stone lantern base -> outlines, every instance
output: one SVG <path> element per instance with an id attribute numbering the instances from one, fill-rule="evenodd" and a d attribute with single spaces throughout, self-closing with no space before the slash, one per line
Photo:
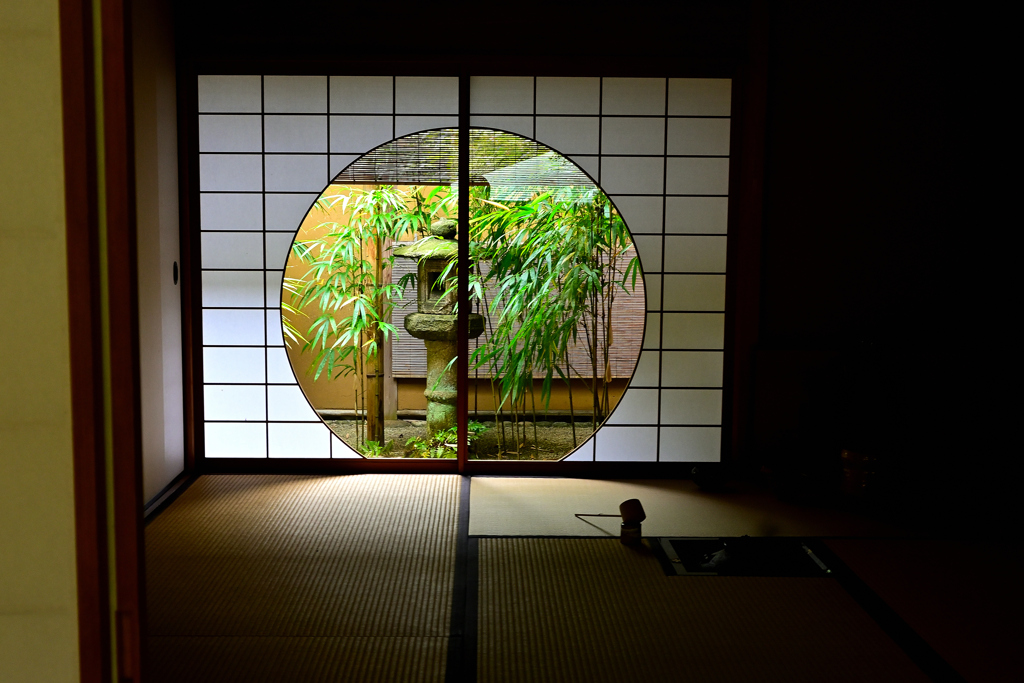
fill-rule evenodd
<path id="1" fill-rule="evenodd" d="M 457 342 L 457 316 L 420 313 L 413 313 L 404 318 L 404 327 L 412 336 L 425 340 L 427 363 L 427 380 L 424 394 L 427 400 L 427 427 L 430 434 L 455 427 L 457 423 L 456 407 L 457 395 L 457 381 L 455 365 L 451 363 L 458 353 Z M 478 314 L 469 314 L 469 338 L 477 338 L 484 330 L 484 318 Z"/>

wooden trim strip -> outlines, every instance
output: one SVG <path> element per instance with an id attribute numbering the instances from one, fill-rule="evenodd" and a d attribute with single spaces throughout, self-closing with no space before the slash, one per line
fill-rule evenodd
<path id="1" fill-rule="evenodd" d="M 753 394 L 753 358 L 759 334 L 761 271 L 761 241 L 765 160 L 764 144 L 767 101 L 767 77 L 769 10 L 766 2 L 758 0 L 752 4 L 749 43 L 749 59 L 743 78 L 734 82 L 734 94 L 739 101 L 733 105 L 740 115 L 733 129 L 732 149 L 738 151 L 731 170 L 730 185 L 731 189 L 728 232 L 730 236 L 727 259 L 727 308 L 726 335 L 729 345 L 726 351 L 724 385 L 727 389 L 723 413 L 723 462 L 730 462 L 742 469 L 752 465 L 754 454 L 749 451 L 744 439 L 752 428 Z"/>
<path id="2" fill-rule="evenodd" d="M 201 303 L 198 285 L 201 281 L 201 270 L 198 256 L 199 232 L 199 209 L 198 100 L 196 75 L 180 46 L 176 46 L 178 168 L 179 210 L 179 247 L 182 336 L 182 378 L 185 461 L 184 473 L 195 474 L 203 450 L 202 376 Z M 180 33 L 182 17 L 176 13 L 175 20 L 176 32 Z"/>
<path id="3" fill-rule="evenodd" d="M 470 119 L 470 76 L 464 71 L 459 78 L 458 191 L 459 195 L 458 210 L 458 308 L 457 325 L 458 341 L 456 371 L 457 385 L 457 457 L 459 473 L 464 472 L 468 458 L 468 426 L 469 324 L 470 303 L 468 284 L 469 250 L 469 203 L 470 149 L 469 139 Z"/>
<path id="4" fill-rule="evenodd" d="M 65 181 L 65 200 L 74 480 L 79 661 L 79 677 L 83 683 L 109 682 L 111 676 L 110 611 L 106 503 L 101 341 L 98 196 L 96 178 L 97 165 L 92 6 L 83 0 L 61 0 L 59 5 Z"/>
<path id="5" fill-rule="evenodd" d="M 453 474 L 458 472 L 457 459 L 383 459 L 363 458 L 329 459 L 292 459 L 218 458 L 205 460 L 202 474 L 328 474 L 397 473 Z M 536 476 L 602 478 L 688 478 L 696 462 L 634 462 L 630 461 L 608 462 L 578 461 L 565 462 L 515 461 L 491 461 L 467 460 L 464 469 L 466 474 L 504 476 Z"/>
<path id="6" fill-rule="evenodd" d="M 507 57 L 472 54 L 446 58 L 432 57 L 400 59 L 374 58 L 313 58 L 285 59 L 256 55 L 225 57 L 197 55 L 194 60 L 196 73 L 232 75 L 319 75 L 444 76 L 471 72 L 475 75 L 500 76 L 579 77 L 680 77 L 733 78 L 743 58 L 739 55 L 715 58 L 682 57 L 675 59 L 630 58 L 620 55 L 600 56 L 590 55 L 578 58 L 552 57 Z"/>
<path id="7" fill-rule="evenodd" d="M 125 0 L 101 0 L 104 160 L 110 371 L 110 419 L 112 431 L 114 524 L 117 595 L 119 680 L 139 681 L 143 665 L 144 585 L 141 410 L 135 188 L 131 74 L 130 17 L 129 6 Z"/>

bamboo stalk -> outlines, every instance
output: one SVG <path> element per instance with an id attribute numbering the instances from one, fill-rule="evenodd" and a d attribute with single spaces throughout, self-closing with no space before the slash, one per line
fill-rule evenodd
<path id="1" fill-rule="evenodd" d="M 530 387 L 531 407 L 533 419 L 534 444 L 533 449 L 539 458 L 539 443 L 537 427 L 537 418 L 535 397 L 534 393 L 532 371 L 531 372 L 531 383 Z"/>
<path id="2" fill-rule="evenodd" d="M 571 381 L 571 368 L 568 359 L 568 349 L 566 349 L 565 356 L 567 383 L 569 397 L 570 415 L 570 421 L 572 433 L 574 448 L 578 447 L 578 442 L 576 430 L 573 397 L 573 391 Z"/>

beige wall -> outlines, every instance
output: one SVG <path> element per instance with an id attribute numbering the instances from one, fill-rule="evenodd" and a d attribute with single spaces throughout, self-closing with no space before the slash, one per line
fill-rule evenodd
<path id="1" fill-rule="evenodd" d="M 78 680 L 71 414 L 67 301 L 58 8 L 57 0 L 0 0 L 0 277 L 3 314 L 0 324 L 0 682 L 36 681 L 50 683 Z"/>

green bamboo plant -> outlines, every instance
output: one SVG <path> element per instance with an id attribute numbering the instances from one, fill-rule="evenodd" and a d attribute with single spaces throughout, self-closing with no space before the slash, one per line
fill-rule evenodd
<path id="1" fill-rule="evenodd" d="M 302 343 L 301 351 L 315 354 L 308 371 L 316 379 L 345 376 L 370 377 L 370 382 L 355 382 L 354 406 L 360 421 L 355 447 L 360 450 L 375 451 L 384 447 L 383 379 L 382 351 L 385 343 L 398 332 L 390 319 L 396 303 L 416 277 L 410 274 L 394 284 L 387 275 L 395 258 L 390 252 L 391 243 L 411 234 L 421 234 L 433 219 L 452 208 L 445 188 L 398 187 L 385 185 L 369 189 L 332 187 L 317 200 L 316 207 L 322 212 L 338 212 L 349 220 L 321 222 L 313 239 L 294 241 L 293 255 L 309 268 L 300 278 L 285 278 L 284 289 L 290 300 L 282 305 L 294 317 L 305 316 L 308 309 L 320 310 L 304 334 L 286 318 L 284 329 L 290 347 Z"/>
<path id="2" fill-rule="evenodd" d="M 501 391 L 496 403 L 510 408 L 515 446 L 501 445 L 504 450 L 520 453 L 526 435 L 518 430 L 519 418 L 528 397 L 534 417 L 534 443 L 537 444 L 534 378 L 542 375 L 541 395 L 546 410 L 555 376 L 568 385 L 574 444 L 577 444 L 571 382 L 575 376 L 590 381 L 592 429 L 596 429 L 610 411 L 612 323 L 613 307 L 617 292 L 633 292 L 640 271 L 637 257 L 624 258 L 632 243 L 624 223 L 602 191 L 596 189 L 564 188 L 539 195 L 530 201 L 505 204 L 488 200 L 488 187 L 476 188 L 471 199 L 472 255 L 476 264 L 486 264 L 488 270 L 478 269 L 470 280 L 471 294 L 484 303 L 494 323 L 486 330 L 484 342 L 471 354 L 473 367 L 486 367 Z M 590 365 L 586 372 L 570 364 L 569 350 L 582 340 Z M 505 436 L 499 418 L 500 438 Z"/>
<path id="3" fill-rule="evenodd" d="M 524 413 L 533 412 L 534 440 L 537 444 L 534 378 L 541 377 L 541 400 L 546 410 L 556 377 L 568 386 L 573 439 L 578 445 L 571 380 L 584 379 L 591 395 L 591 429 L 596 429 L 610 411 L 612 321 L 614 302 L 619 292 L 632 293 L 640 272 L 637 257 L 625 258 L 631 243 L 628 230 L 600 189 L 563 188 L 519 202 L 493 202 L 485 185 L 470 191 L 470 249 L 473 266 L 468 273 L 471 302 L 488 313 L 485 333 L 470 357 L 471 370 L 482 370 L 490 381 L 501 452 L 521 455 L 526 439 Z M 304 276 L 284 281 L 290 300 L 282 306 L 296 319 L 315 306 L 319 311 L 304 334 L 286 319 L 285 332 L 288 343 L 315 354 L 308 371 L 315 379 L 352 375 L 372 378 L 366 385 L 356 382 L 355 407 L 368 420 L 361 436 L 358 430 L 356 448 L 372 454 L 384 448 L 381 349 L 397 330 L 390 320 L 395 304 L 415 278 L 412 274 L 393 284 L 385 277 L 395 257 L 389 253 L 390 242 L 424 231 L 433 220 L 454 214 L 458 198 L 454 187 L 406 188 L 383 186 L 370 190 L 335 188 L 316 202 L 321 211 L 339 210 L 348 221 L 321 223 L 318 238 L 296 241 L 292 253 L 309 267 Z M 452 259 L 439 280 L 454 295 L 458 262 Z M 573 367 L 569 351 L 583 343 L 589 368 Z M 513 443 L 508 443 L 503 422 L 506 408 L 511 419 Z"/>

